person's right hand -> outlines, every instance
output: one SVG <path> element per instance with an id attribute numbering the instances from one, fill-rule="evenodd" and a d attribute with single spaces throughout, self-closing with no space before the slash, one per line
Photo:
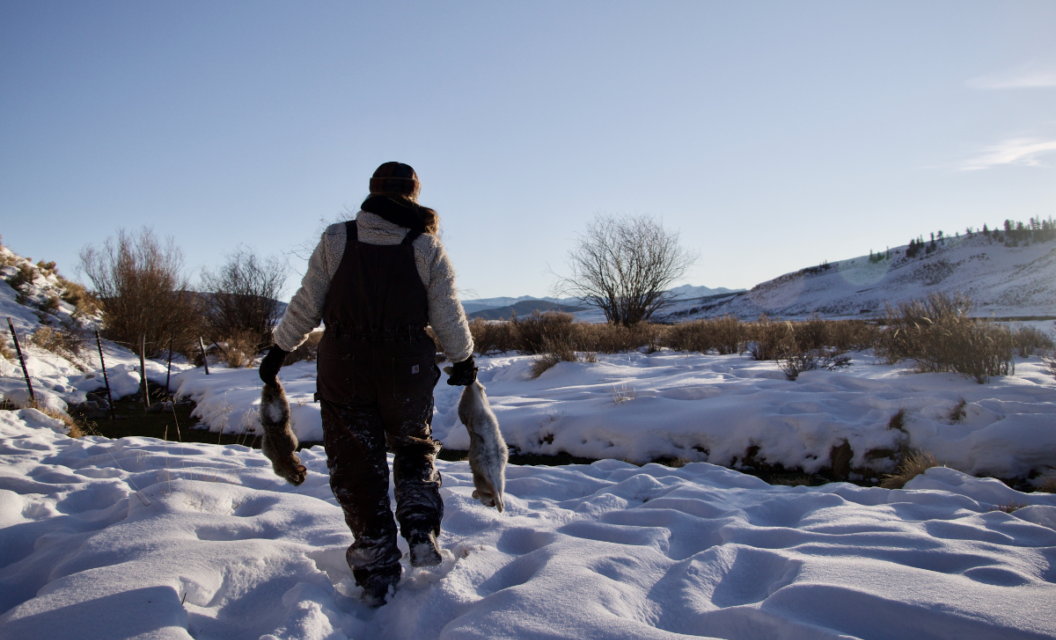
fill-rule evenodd
<path id="1" fill-rule="evenodd" d="M 266 384 L 275 384 L 277 380 L 277 375 L 283 364 L 285 358 L 288 352 L 275 345 L 268 352 L 261 362 L 259 369 L 259 375 L 262 381 Z"/>

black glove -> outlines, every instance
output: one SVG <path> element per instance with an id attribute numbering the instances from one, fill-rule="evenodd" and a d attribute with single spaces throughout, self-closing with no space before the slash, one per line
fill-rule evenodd
<path id="1" fill-rule="evenodd" d="M 283 364 L 285 358 L 288 352 L 275 345 L 268 352 L 261 362 L 259 369 L 259 375 L 262 381 L 266 384 L 274 384 L 277 380 L 277 375 Z"/>
<path id="2" fill-rule="evenodd" d="M 476 380 L 478 368 L 475 365 L 473 355 L 467 359 L 454 364 L 450 373 L 447 384 L 455 386 L 467 386 L 471 384 Z"/>

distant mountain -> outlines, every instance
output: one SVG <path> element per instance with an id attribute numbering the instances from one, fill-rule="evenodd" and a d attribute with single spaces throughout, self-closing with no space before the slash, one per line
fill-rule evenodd
<path id="1" fill-rule="evenodd" d="M 470 318 L 481 318 L 489 320 L 509 319 L 514 312 L 518 316 L 529 315 L 534 312 L 557 311 L 572 313 L 585 310 L 587 307 L 560 304 L 543 299 L 539 300 L 523 300 L 514 304 L 500 307 L 482 309 L 468 314 Z"/>
<path id="2" fill-rule="evenodd" d="M 535 302 L 544 302 L 561 305 L 573 306 L 577 306 L 580 301 L 574 298 L 563 298 L 545 297 L 539 298 L 531 296 L 522 296 L 518 297 L 501 297 L 481 299 L 471 299 L 462 301 L 463 307 L 467 314 L 471 315 L 478 311 L 488 309 L 496 309 L 506 307 L 510 307 L 520 302 L 528 301 Z"/>
<path id="3" fill-rule="evenodd" d="M 730 289 L 722 287 L 716 288 L 711 288 L 704 286 L 683 285 L 669 290 L 669 293 L 673 294 L 673 299 L 679 300 L 686 299 L 701 298 L 716 295 L 745 291 L 742 289 Z"/>
<path id="4" fill-rule="evenodd" d="M 662 319 L 670 321 L 731 315 L 744 319 L 754 319 L 762 313 L 783 318 L 803 318 L 815 313 L 828 318 L 877 317 L 884 313 L 886 305 L 925 297 L 934 292 L 967 294 L 974 302 L 973 315 L 979 317 L 1056 316 L 1056 241 L 1051 240 L 1011 246 L 990 236 L 977 233 L 972 236 L 960 236 L 936 243 L 930 252 L 922 245 L 896 247 L 886 253 L 808 267 L 760 284 L 746 291 L 675 304 Z"/>
<path id="5" fill-rule="evenodd" d="M 471 299 L 462 301 L 463 308 L 470 317 L 477 317 L 478 312 L 486 310 L 505 310 L 505 314 L 500 317 L 509 317 L 509 310 L 526 309 L 528 314 L 535 310 L 545 310 L 550 308 L 573 307 L 583 310 L 590 307 L 580 299 L 572 297 L 566 298 L 521 296 L 519 297 L 501 297 L 481 299 Z M 695 299 L 715 295 L 743 291 L 743 289 L 733 290 L 725 288 L 711 288 L 704 286 L 683 285 L 669 290 L 675 300 Z M 532 303 L 533 306 L 526 304 L 518 309 L 517 305 L 522 303 Z M 490 318 L 493 316 L 489 315 L 484 317 Z M 522 311 L 516 310 L 519 315 Z"/>

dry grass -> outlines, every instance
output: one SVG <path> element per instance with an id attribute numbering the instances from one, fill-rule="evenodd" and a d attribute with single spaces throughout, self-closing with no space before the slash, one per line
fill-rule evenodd
<path id="1" fill-rule="evenodd" d="M 62 300 L 75 306 L 74 316 L 89 316 L 94 315 L 99 311 L 100 305 L 99 300 L 82 285 L 78 283 L 67 280 L 61 276 L 57 276 L 64 289 L 61 296 Z"/>
<path id="2" fill-rule="evenodd" d="M 959 401 L 950 411 L 948 417 L 951 423 L 960 423 L 966 416 L 966 400 L 962 397 Z"/>
<path id="3" fill-rule="evenodd" d="M 998 511 L 1009 514 L 1030 505 L 1013 501 L 1007 503 L 999 505 L 995 505 L 990 511 Z"/>
<path id="4" fill-rule="evenodd" d="M 79 358 L 84 348 L 85 340 L 81 329 L 72 323 L 63 323 L 56 327 L 45 325 L 40 327 L 29 337 L 32 344 L 70 360 Z"/>
<path id="5" fill-rule="evenodd" d="M 248 330 L 239 332 L 218 342 L 221 349 L 222 359 L 232 368 L 248 368 L 254 366 L 255 359 L 258 354 L 257 348 L 259 344 L 260 335 L 257 331 Z"/>
<path id="6" fill-rule="evenodd" d="M 917 476 L 925 472 L 929 468 L 941 466 L 935 456 L 927 452 L 915 450 L 906 453 L 894 474 L 886 476 L 880 486 L 889 489 L 902 489 L 904 485 Z"/>
<path id="7" fill-rule="evenodd" d="M 1056 493 L 1056 467 L 1048 469 L 1050 470 L 1040 478 L 1036 485 L 1036 490 L 1048 493 Z"/>
<path id="8" fill-rule="evenodd" d="M 625 383 L 620 385 L 614 385 L 612 389 L 612 395 L 614 404 L 617 405 L 634 400 L 637 396 L 636 388 L 630 384 Z"/>
<path id="9" fill-rule="evenodd" d="M 972 305 L 971 300 L 959 294 L 952 296 L 940 293 L 930 295 L 927 299 L 902 303 L 895 307 L 888 307 L 885 318 L 887 329 L 881 334 L 876 352 L 892 364 L 904 359 L 914 359 L 918 372 L 955 372 L 974 379 L 981 384 L 993 376 L 1013 373 L 1013 334 L 1005 327 L 985 321 L 979 321 L 968 316 Z"/>
<path id="10" fill-rule="evenodd" d="M 900 409 L 893 415 L 889 421 L 888 428 L 905 432 L 905 421 L 906 409 Z"/>
<path id="11" fill-rule="evenodd" d="M 8 284 L 15 290 L 20 291 L 24 285 L 32 282 L 36 276 L 36 271 L 30 263 L 21 263 L 18 268 L 17 272 L 7 280 Z"/>

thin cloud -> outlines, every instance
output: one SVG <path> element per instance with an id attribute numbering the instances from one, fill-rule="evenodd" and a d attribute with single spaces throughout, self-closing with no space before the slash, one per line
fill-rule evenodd
<path id="1" fill-rule="evenodd" d="M 1016 137 L 1004 141 L 999 144 L 987 148 L 981 154 L 962 163 L 959 169 L 963 171 L 973 171 L 1008 165 L 1019 166 L 1044 166 L 1039 157 L 1056 151 L 1056 139 L 1043 140 L 1038 138 L 1022 137 Z"/>
<path id="2" fill-rule="evenodd" d="M 1014 72 L 979 76 L 968 80 L 967 85 L 972 89 L 991 90 L 1037 88 L 1056 87 L 1056 70 L 1021 69 Z"/>

